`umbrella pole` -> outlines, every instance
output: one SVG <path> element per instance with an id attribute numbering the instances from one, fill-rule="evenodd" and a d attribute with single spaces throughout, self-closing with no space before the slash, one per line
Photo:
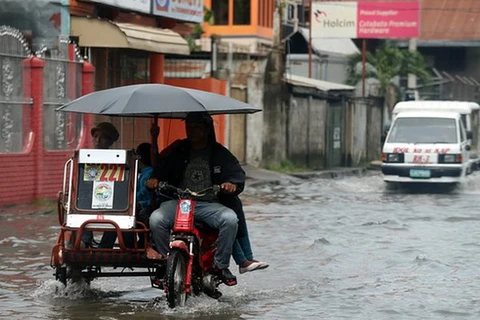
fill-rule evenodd
<path id="1" fill-rule="evenodd" d="M 155 115 L 152 123 L 150 133 L 151 131 L 151 142 L 152 148 L 151 152 L 152 166 L 153 167 L 157 164 L 159 155 L 158 148 L 158 140 L 160 129 L 158 125 L 158 117 L 159 116 Z M 152 211 L 156 209 L 157 208 L 156 197 L 154 197 L 156 196 L 152 197 L 152 201 L 151 205 L 152 207 Z"/>
<path id="2" fill-rule="evenodd" d="M 158 140 L 160 129 L 158 125 L 158 116 L 155 115 L 154 120 L 153 120 L 150 132 L 151 132 L 151 136 L 152 142 L 151 140 L 152 150 L 152 156 L 153 154 L 152 161 L 153 159 L 152 164 L 155 164 L 158 160 Z"/>

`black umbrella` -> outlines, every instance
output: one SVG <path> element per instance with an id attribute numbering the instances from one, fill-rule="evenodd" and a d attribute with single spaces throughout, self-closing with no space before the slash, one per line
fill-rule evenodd
<path id="1" fill-rule="evenodd" d="M 81 97 L 57 108 L 58 111 L 98 114 L 112 116 L 124 116 L 166 118 L 185 118 L 188 113 L 193 112 L 206 112 L 211 115 L 224 114 L 254 113 L 262 110 L 248 104 L 232 98 L 222 95 L 199 90 L 190 89 L 161 84 L 140 84 L 114 88 L 95 92 Z"/>

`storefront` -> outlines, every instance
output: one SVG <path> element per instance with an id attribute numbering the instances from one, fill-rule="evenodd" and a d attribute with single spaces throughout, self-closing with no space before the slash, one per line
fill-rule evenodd
<path id="1" fill-rule="evenodd" d="M 180 26 L 185 22 L 193 22 L 200 21 L 196 15 L 177 15 L 177 9 L 171 4 L 166 6 L 164 11 L 159 10 L 159 1 L 151 0 L 134 0 L 114 1 L 110 0 L 80 1 L 71 0 L 70 22 L 72 38 L 76 40 L 89 60 L 96 67 L 95 82 L 95 90 L 99 90 L 126 85 L 145 83 L 164 83 L 164 54 L 189 55 L 190 51 L 187 41 L 179 33 L 171 29 Z M 149 119 L 129 119 L 102 117 L 96 117 L 93 122 L 109 121 L 115 124 L 121 133 L 121 138 L 114 146 L 120 148 L 133 148 L 138 144 L 149 140 L 149 131 L 144 129 L 151 125 Z M 185 11 L 194 13 L 199 10 L 203 15 L 203 5 L 200 0 L 197 4 L 188 4 L 195 10 Z"/>

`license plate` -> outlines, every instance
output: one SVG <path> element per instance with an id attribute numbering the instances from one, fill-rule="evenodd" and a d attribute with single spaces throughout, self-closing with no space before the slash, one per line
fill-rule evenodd
<path id="1" fill-rule="evenodd" d="M 431 176 L 430 170 L 426 169 L 411 169 L 410 172 L 410 177 L 415 178 L 430 178 Z"/>

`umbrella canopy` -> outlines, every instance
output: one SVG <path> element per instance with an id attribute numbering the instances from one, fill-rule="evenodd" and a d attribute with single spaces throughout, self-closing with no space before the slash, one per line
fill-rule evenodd
<path id="1" fill-rule="evenodd" d="M 204 91 L 184 88 L 160 84 L 140 84 L 113 88 L 95 92 L 81 97 L 66 104 L 56 109 L 58 111 L 98 114 L 112 116 L 159 117 L 157 118 L 185 118 L 188 113 L 193 112 L 207 112 L 212 115 L 222 114 L 254 113 L 262 110 L 248 104 L 229 97 Z"/>

